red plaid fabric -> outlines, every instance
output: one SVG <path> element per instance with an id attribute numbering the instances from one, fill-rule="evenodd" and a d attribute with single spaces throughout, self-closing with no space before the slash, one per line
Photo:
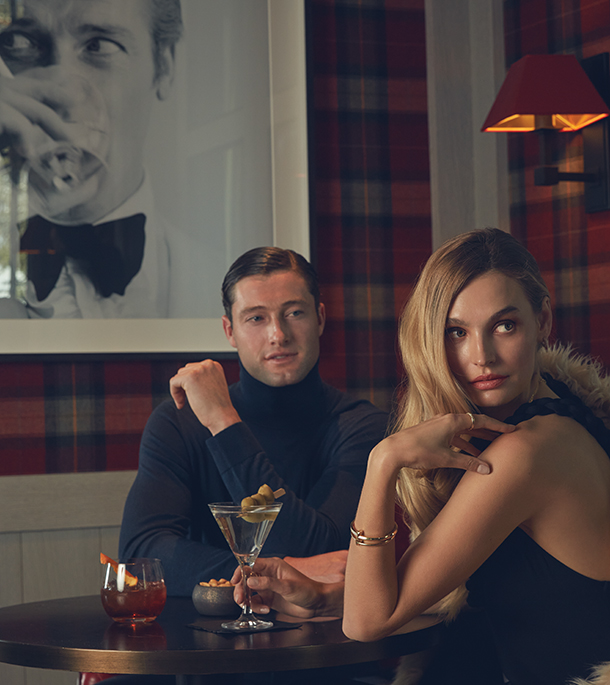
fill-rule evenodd
<path id="1" fill-rule="evenodd" d="M 533 170 L 538 164 L 538 147 L 536 135 L 532 134 L 509 134 L 509 151 L 511 182 L 511 224 L 513 234 L 524 242 L 538 261 L 551 291 L 555 317 L 555 333 L 558 340 L 572 342 L 579 351 L 593 354 L 608 366 L 610 359 L 610 212 L 586 214 L 584 210 L 584 191 L 582 183 L 561 183 L 554 187 L 535 187 L 533 180 Z M 507 68 L 526 53 L 573 54 L 579 59 L 610 51 L 610 4 L 605 0 L 505 0 L 505 33 Z M 580 134 L 558 134 L 555 153 L 561 169 L 573 171 L 582 171 L 582 144 Z"/>
<path id="2" fill-rule="evenodd" d="M 110 470 L 137 469 L 140 437 L 148 417 L 155 406 L 168 397 L 168 381 L 185 361 L 169 361 L 83 361 L 73 362 L 59 361 L 5 363 L 0 366 L 0 476 L 42 473 L 59 473 Z M 238 376 L 237 361 L 222 361 L 229 382 L 234 382 Z"/>
<path id="3" fill-rule="evenodd" d="M 389 408 L 400 374 L 396 356 L 396 319 L 422 263 L 431 252 L 431 231 L 426 102 L 424 0 L 311 0 L 307 1 L 311 83 L 311 124 L 312 258 L 318 270 L 329 319 L 322 341 L 321 373 L 325 380 Z M 183 362 L 173 361 L 30 361 L 2 364 L 0 376 L 0 475 L 131 469 L 137 468 L 139 438 L 152 408 L 168 396 L 168 381 Z M 238 377 L 237 361 L 222 362 L 230 383 Z"/>
<path id="4" fill-rule="evenodd" d="M 421 265 L 431 252 L 431 233 L 425 69 L 425 34 L 423 1 L 356 2 L 349 0 L 314 0 L 310 3 L 312 99 L 314 221 L 315 253 L 324 302 L 328 305 L 328 324 L 322 343 L 322 375 L 331 383 L 367 398 L 380 406 L 389 407 L 398 376 L 396 357 L 396 319 Z"/>

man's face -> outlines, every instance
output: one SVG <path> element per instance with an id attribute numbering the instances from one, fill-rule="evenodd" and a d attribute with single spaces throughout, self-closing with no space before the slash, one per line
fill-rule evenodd
<path id="1" fill-rule="evenodd" d="M 162 98 L 168 84 L 162 80 L 172 78 L 166 75 L 155 81 L 149 0 L 23 0 L 23 11 L 0 36 L 0 55 L 16 78 L 57 79 L 69 87 L 71 74 L 80 75 L 100 93 L 107 110 L 109 146 L 105 165 L 85 181 L 77 196 L 78 206 L 61 210 L 54 218 L 67 223 L 97 220 L 112 211 L 135 192 L 143 180 L 143 148 L 151 107 L 155 97 Z M 51 188 L 49 206 L 59 206 L 52 196 L 55 191 Z M 59 111 L 58 103 L 44 103 Z"/>
<path id="2" fill-rule="evenodd" d="M 233 322 L 223 315 L 223 326 L 230 344 L 237 349 L 244 368 L 256 379 L 270 386 L 276 387 L 295 384 L 304 379 L 319 358 L 319 338 L 324 329 L 325 311 L 322 303 L 316 311 L 315 301 L 302 277 L 293 271 L 279 271 L 266 276 L 253 276 L 244 278 L 235 285 L 232 312 Z"/>

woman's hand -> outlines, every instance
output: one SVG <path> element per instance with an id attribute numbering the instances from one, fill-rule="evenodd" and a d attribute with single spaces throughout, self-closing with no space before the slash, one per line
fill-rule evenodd
<path id="1" fill-rule="evenodd" d="M 483 414 L 474 414 L 466 413 L 440 415 L 394 434 L 385 439 L 373 449 L 370 456 L 372 460 L 388 460 L 397 470 L 403 467 L 424 470 L 440 468 L 456 468 L 486 474 L 491 472 L 491 465 L 478 458 L 482 452 L 462 436 L 468 435 L 492 441 L 502 434 L 511 432 L 516 428 Z"/>
<path id="2" fill-rule="evenodd" d="M 343 593 L 344 585 L 342 581 L 335 583 L 320 583 L 306 576 L 281 559 L 277 558 L 259 558 L 254 564 L 253 573 L 247 581 L 250 588 L 258 593 L 252 596 L 252 609 L 258 613 L 268 613 L 270 609 L 299 618 L 306 619 L 318 616 L 341 616 L 343 609 Z M 237 568 L 230 582 L 235 583 L 234 599 L 240 606 L 244 600 L 244 591 L 241 582 L 241 570 Z"/>

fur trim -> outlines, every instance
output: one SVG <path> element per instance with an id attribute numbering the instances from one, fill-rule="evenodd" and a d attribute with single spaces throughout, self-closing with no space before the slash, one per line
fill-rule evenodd
<path id="1" fill-rule="evenodd" d="M 604 662 L 593 668 L 590 676 L 587 679 L 579 678 L 569 681 L 566 685 L 610 685 L 610 662 Z"/>
<path id="2" fill-rule="evenodd" d="M 604 369 L 600 362 L 590 357 L 574 353 L 571 347 L 556 343 L 548 349 L 542 348 L 539 353 L 540 368 L 541 372 L 548 372 L 554 378 L 566 384 L 572 393 L 581 399 L 593 412 L 597 416 L 602 419 L 606 427 L 610 429 L 610 377 L 606 376 Z"/>

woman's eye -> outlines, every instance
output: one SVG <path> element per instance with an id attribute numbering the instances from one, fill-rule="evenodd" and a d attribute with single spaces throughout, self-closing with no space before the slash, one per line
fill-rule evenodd
<path id="1" fill-rule="evenodd" d="M 446 334 L 448 338 L 455 340 L 459 339 L 465 336 L 465 332 L 463 329 L 457 328 L 448 328 L 450 329 L 446 329 Z"/>
<path id="2" fill-rule="evenodd" d="M 497 326 L 497 330 L 500 332 L 511 332 L 515 327 L 515 326 L 514 322 L 510 321 L 503 321 L 505 322 L 500 322 Z"/>

